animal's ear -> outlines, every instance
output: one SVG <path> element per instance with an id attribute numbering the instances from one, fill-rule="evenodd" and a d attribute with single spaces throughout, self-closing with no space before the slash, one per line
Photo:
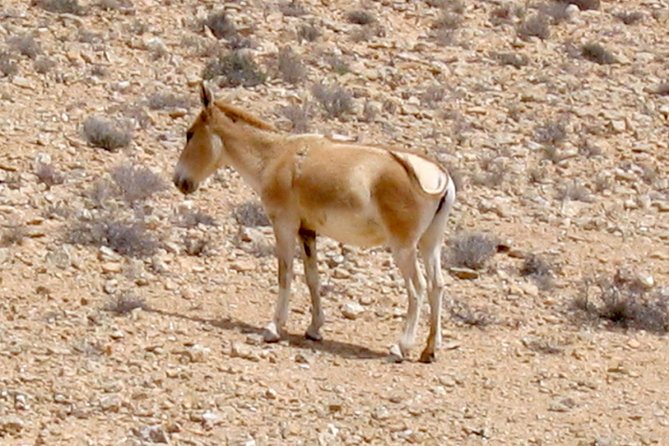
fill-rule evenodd
<path id="1" fill-rule="evenodd" d="M 201 99 L 203 106 L 205 109 L 209 107 L 214 101 L 214 97 L 212 91 L 204 81 L 202 81 L 200 85 L 201 88 L 200 93 Z"/>

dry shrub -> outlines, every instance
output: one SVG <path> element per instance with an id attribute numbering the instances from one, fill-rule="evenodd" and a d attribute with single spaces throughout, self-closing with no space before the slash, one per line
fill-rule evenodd
<path id="1" fill-rule="evenodd" d="M 303 24 L 298 27 L 297 33 L 298 41 L 305 41 L 312 42 L 316 41 L 321 34 L 320 30 L 316 26 L 312 24 Z"/>
<path id="2" fill-rule="evenodd" d="M 279 50 L 277 60 L 278 70 L 283 80 L 291 84 L 295 85 L 305 80 L 307 76 L 306 69 L 299 56 L 289 47 L 284 47 Z"/>
<path id="3" fill-rule="evenodd" d="M 154 110 L 172 109 L 181 108 L 190 108 L 191 102 L 188 97 L 171 93 L 154 93 L 147 98 L 147 102 L 149 109 Z"/>
<path id="4" fill-rule="evenodd" d="M 0 50 L 0 74 L 4 77 L 10 77 L 16 75 L 18 72 L 18 66 L 15 60 L 13 55 L 8 51 Z"/>
<path id="5" fill-rule="evenodd" d="M 289 119 L 292 125 L 292 132 L 297 133 L 305 133 L 309 131 L 309 123 L 312 113 L 311 103 L 305 102 L 302 106 L 292 105 L 281 108 L 281 114 L 288 119 Z"/>
<path id="6" fill-rule="evenodd" d="M 248 227 L 270 226 L 271 224 L 261 205 L 255 201 L 248 201 L 235 208 L 232 214 L 238 224 Z"/>
<path id="7" fill-rule="evenodd" d="M 201 225 L 206 226 L 217 226 L 215 219 L 211 216 L 205 213 L 198 211 L 192 210 L 186 209 L 188 210 L 182 210 L 177 218 L 175 223 L 177 226 L 189 229 L 197 227 Z"/>
<path id="8" fill-rule="evenodd" d="M 55 169 L 51 164 L 39 163 L 35 169 L 35 174 L 37 177 L 39 182 L 45 184 L 47 188 L 51 188 L 52 186 L 61 184 L 64 182 L 64 178 L 62 174 Z"/>
<path id="9" fill-rule="evenodd" d="M 13 245 L 19 245 L 23 243 L 23 241 L 27 235 L 27 231 L 24 226 L 16 225 L 12 225 L 5 228 L 0 239 L 0 247 L 5 247 Z"/>
<path id="10" fill-rule="evenodd" d="M 237 30 L 233 22 L 232 22 L 224 11 L 217 11 L 210 14 L 205 21 L 205 25 L 210 29 L 216 38 L 221 39 L 229 39 L 237 35 Z"/>
<path id="11" fill-rule="evenodd" d="M 25 34 L 18 36 L 14 36 L 7 38 L 6 42 L 8 47 L 12 50 L 18 53 L 31 59 L 35 59 L 42 51 L 39 43 L 35 40 L 33 36 L 29 34 Z"/>
<path id="12" fill-rule="evenodd" d="M 544 259 L 537 255 L 531 254 L 525 257 L 523 264 L 520 269 L 520 275 L 532 279 L 540 289 L 545 290 L 552 288 L 553 284 L 553 267 Z"/>
<path id="13" fill-rule="evenodd" d="M 78 15 L 82 15 L 85 14 L 85 9 L 79 4 L 78 0 L 32 0 L 31 5 L 40 7 L 45 10 L 50 12 L 57 13 L 66 13 Z"/>
<path id="14" fill-rule="evenodd" d="M 487 262 L 497 251 L 497 239 L 487 234 L 481 233 L 466 233 L 459 234 L 450 239 L 448 245 L 451 248 L 445 263 L 457 267 L 466 267 L 472 269 L 479 270 L 483 268 Z"/>
<path id="15" fill-rule="evenodd" d="M 545 14 L 538 13 L 529 17 L 521 22 L 516 28 L 517 35 L 526 40 L 531 37 L 536 37 L 542 40 L 546 39 L 550 36 L 549 21 Z"/>
<path id="16" fill-rule="evenodd" d="M 645 16 L 642 12 L 638 11 L 632 12 L 622 12 L 615 14 L 615 17 L 621 21 L 626 25 L 633 25 L 638 23 L 642 21 Z"/>
<path id="17" fill-rule="evenodd" d="M 535 129 L 535 141 L 539 143 L 551 146 L 558 146 L 563 144 L 567 137 L 567 125 L 566 118 L 559 118 L 555 120 L 550 120 L 536 126 Z"/>
<path id="18" fill-rule="evenodd" d="M 132 204 L 149 198 L 154 194 L 167 189 L 164 180 L 149 169 L 145 167 L 141 167 L 125 164 L 116 167 L 112 170 L 111 175 L 119 190 L 127 201 Z"/>
<path id="19" fill-rule="evenodd" d="M 124 256 L 140 258 L 153 255 L 159 247 L 158 242 L 146 228 L 145 224 L 141 221 L 115 219 L 113 215 L 107 214 L 94 219 L 78 221 L 72 224 L 68 229 L 66 235 L 66 242 L 73 244 L 99 247 L 104 245 Z"/>
<path id="20" fill-rule="evenodd" d="M 104 310 L 115 314 L 116 315 L 126 315 L 138 308 L 145 310 L 149 309 L 144 299 L 128 292 L 124 292 L 115 296 L 104 306 Z"/>
<path id="21" fill-rule="evenodd" d="M 327 118 L 338 118 L 352 110 L 352 94 L 347 90 L 337 84 L 328 86 L 324 84 L 320 83 L 312 86 L 311 92 L 315 99 L 319 102 L 326 112 Z"/>
<path id="22" fill-rule="evenodd" d="M 135 14 L 135 9 L 132 1 L 128 0 L 98 0 L 97 5 L 99 8 L 105 11 L 115 11 L 119 12 L 123 14 L 130 15 Z"/>
<path id="23" fill-rule="evenodd" d="M 85 139 L 93 146 L 101 148 L 110 151 L 115 151 L 121 148 L 128 146 L 132 140 L 132 132 L 127 124 L 114 121 L 104 118 L 92 116 L 86 119 L 83 125 L 83 131 Z"/>
<path id="24" fill-rule="evenodd" d="M 279 10 L 284 16 L 291 17 L 296 17 L 304 15 L 308 13 L 308 11 L 301 1 L 297 0 L 292 0 L 289 2 L 284 2 L 279 4 Z"/>
<path id="25" fill-rule="evenodd" d="M 470 327 L 483 328 L 495 322 L 495 319 L 486 311 L 478 309 L 472 309 L 466 302 L 454 300 L 450 306 L 450 312 L 451 318 L 455 321 Z"/>
<path id="26" fill-rule="evenodd" d="M 572 180 L 563 185 L 558 189 L 557 196 L 558 199 L 564 201 L 568 200 L 586 202 L 590 202 L 594 201 L 594 200 L 589 190 L 582 184 L 577 180 Z"/>
<path id="27" fill-rule="evenodd" d="M 37 73 L 41 74 L 45 74 L 52 70 L 56 66 L 56 62 L 54 60 L 44 56 L 40 56 L 33 62 L 33 67 Z"/>
<path id="28" fill-rule="evenodd" d="M 438 104 L 444 100 L 446 96 L 446 89 L 440 84 L 434 84 L 429 86 L 428 86 L 421 96 L 421 102 L 430 108 L 436 108 Z"/>
<path id="29" fill-rule="evenodd" d="M 350 23 L 360 25 L 368 25 L 374 23 L 376 20 L 374 16 L 370 12 L 363 10 L 351 10 L 346 15 L 346 20 Z"/>
<path id="30" fill-rule="evenodd" d="M 608 64 L 612 64 L 617 63 L 617 58 L 599 43 L 590 42 L 585 44 L 581 46 L 581 55 L 586 59 L 592 62 L 603 65 Z"/>
<path id="31" fill-rule="evenodd" d="M 549 17 L 550 17 L 553 24 L 558 24 L 568 19 L 569 15 L 566 10 L 569 5 L 568 3 L 557 1 L 553 1 L 539 5 L 539 11 Z"/>
<path id="32" fill-rule="evenodd" d="M 577 317 L 577 323 L 589 322 L 606 321 L 610 326 L 636 330 L 643 330 L 658 334 L 666 334 L 669 330 L 669 289 L 651 289 L 630 272 L 623 269 L 618 269 L 612 278 L 603 276 L 597 278 L 584 281 L 581 292 L 572 302 L 571 310 Z M 596 292 L 591 295 L 592 288 Z"/>
<path id="33" fill-rule="evenodd" d="M 251 87 L 264 83 L 266 78 L 266 74 L 260 70 L 255 62 L 250 55 L 243 54 L 238 51 L 234 51 L 226 54 L 216 56 L 210 59 L 203 71 L 202 78 L 208 80 L 217 77 L 221 77 L 220 86 L 225 87 L 236 87 L 238 86 Z"/>
<path id="34" fill-rule="evenodd" d="M 504 53 L 494 53 L 493 56 L 501 65 L 509 65 L 515 68 L 519 69 L 529 64 L 529 58 L 525 55 L 517 53 L 506 52 Z"/>

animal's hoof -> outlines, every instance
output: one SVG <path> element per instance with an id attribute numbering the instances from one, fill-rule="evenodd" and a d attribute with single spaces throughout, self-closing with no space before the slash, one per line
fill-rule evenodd
<path id="1" fill-rule="evenodd" d="M 425 350 L 421 353 L 419 361 L 422 363 L 431 363 L 435 361 L 435 354 L 432 350 L 432 352 Z"/>
<path id="2" fill-rule="evenodd" d="M 280 339 L 280 335 L 275 331 L 268 328 L 266 328 L 263 333 L 263 339 L 265 343 L 275 343 L 279 341 Z"/>
<path id="3" fill-rule="evenodd" d="M 405 356 L 402 352 L 401 348 L 397 345 L 393 345 L 390 349 L 388 361 L 394 363 L 400 363 L 404 361 L 405 357 Z"/>
<path id="4" fill-rule="evenodd" d="M 308 330 L 305 333 L 305 338 L 312 341 L 318 342 L 322 341 L 323 338 L 321 334 L 317 332 L 315 333 L 313 333 Z"/>

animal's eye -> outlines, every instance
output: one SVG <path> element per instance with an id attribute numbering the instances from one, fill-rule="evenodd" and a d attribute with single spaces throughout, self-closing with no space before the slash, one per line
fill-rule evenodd
<path id="1" fill-rule="evenodd" d="M 191 131 L 187 131 L 186 136 L 187 142 L 191 140 L 193 136 L 193 132 Z"/>

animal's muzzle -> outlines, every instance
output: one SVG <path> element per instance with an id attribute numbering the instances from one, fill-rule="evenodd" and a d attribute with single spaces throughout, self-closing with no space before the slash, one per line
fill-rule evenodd
<path id="1" fill-rule="evenodd" d="M 197 185 L 191 180 L 183 177 L 175 173 L 173 180 L 176 187 L 184 194 L 189 194 L 193 192 L 197 189 Z"/>

